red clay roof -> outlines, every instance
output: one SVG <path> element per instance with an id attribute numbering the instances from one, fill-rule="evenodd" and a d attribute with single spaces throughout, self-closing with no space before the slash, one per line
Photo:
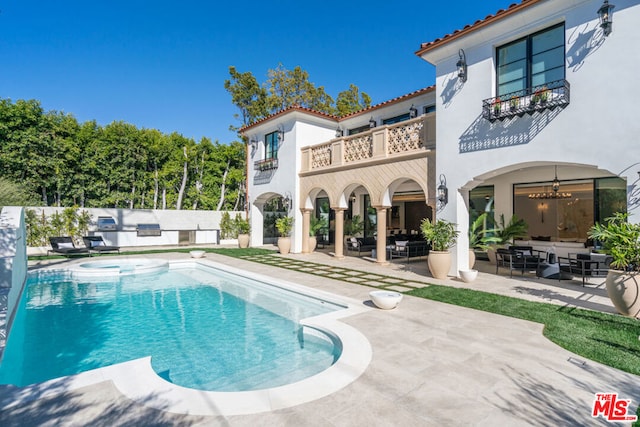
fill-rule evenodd
<path id="1" fill-rule="evenodd" d="M 519 4 L 515 3 L 511 4 L 507 9 L 501 9 L 493 15 L 487 15 L 484 19 L 480 19 L 471 24 L 466 25 L 465 27 L 459 30 L 456 30 L 451 33 L 430 42 L 422 43 L 420 49 L 414 53 L 418 56 L 421 56 L 425 53 L 437 48 L 456 39 L 466 35 L 472 32 L 480 29 L 495 22 L 505 18 L 535 4 L 546 0 L 522 0 Z"/>
<path id="2" fill-rule="evenodd" d="M 347 118 L 350 118 L 361 114 L 365 114 L 377 109 L 421 95 L 435 90 L 435 85 L 433 85 L 428 87 L 388 100 L 365 109 L 360 110 L 341 117 L 317 111 L 306 107 L 302 107 L 298 105 L 291 106 L 285 109 L 279 111 L 252 124 L 240 129 L 240 134 L 258 125 L 266 122 L 292 111 L 298 111 L 339 122 Z"/>

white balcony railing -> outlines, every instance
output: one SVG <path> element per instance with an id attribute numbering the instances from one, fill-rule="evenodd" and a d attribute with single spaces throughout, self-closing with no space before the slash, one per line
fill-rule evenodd
<path id="1" fill-rule="evenodd" d="M 310 173 L 330 170 L 335 168 L 358 167 L 370 162 L 375 162 L 386 159 L 394 160 L 400 160 L 404 157 L 426 153 L 427 149 L 435 147 L 435 113 L 390 125 L 386 125 L 374 128 L 369 131 L 335 139 L 328 142 L 307 147 L 301 148 L 302 162 L 301 173 Z"/>

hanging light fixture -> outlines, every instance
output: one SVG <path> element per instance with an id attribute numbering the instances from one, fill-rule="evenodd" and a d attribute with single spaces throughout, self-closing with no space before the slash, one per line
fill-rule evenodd
<path id="1" fill-rule="evenodd" d="M 371 128 L 375 128 L 377 123 L 376 123 L 375 119 L 371 116 L 370 120 L 369 121 L 369 127 Z"/>
<path id="2" fill-rule="evenodd" d="M 553 181 L 552 182 L 552 190 L 555 192 L 553 193 L 558 193 L 558 192 L 560 188 L 560 182 L 557 177 L 557 164 L 555 167 L 555 177 Z"/>
<path id="3" fill-rule="evenodd" d="M 600 26 L 603 30 L 604 35 L 607 36 L 612 32 L 612 19 L 613 9 L 616 5 L 610 5 L 607 0 L 605 0 L 603 4 L 599 9 L 597 13 L 600 19 Z"/>
<path id="4" fill-rule="evenodd" d="M 529 199 L 561 199 L 572 198 L 572 193 L 568 192 L 560 192 L 560 182 L 557 176 L 557 164 L 554 167 L 555 174 L 554 175 L 554 179 L 551 186 L 552 192 L 548 192 L 530 193 L 528 196 Z"/>

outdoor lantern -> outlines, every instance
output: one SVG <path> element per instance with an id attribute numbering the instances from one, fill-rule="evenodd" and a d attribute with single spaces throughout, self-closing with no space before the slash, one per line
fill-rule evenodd
<path id="1" fill-rule="evenodd" d="M 252 150 L 256 150 L 258 145 L 258 141 L 256 137 L 255 136 L 250 139 L 250 143 Z"/>
<path id="2" fill-rule="evenodd" d="M 371 128 L 375 128 L 377 123 L 376 122 L 372 116 L 371 117 L 369 121 L 369 127 Z"/>
<path id="3" fill-rule="evenodd" d="M 287 213 L 288 212 L 289 212 L 291 207 L 291 203 L 292 203 L 290 192 L 289 194 L 288 192 L 282 200 L 283 207 Z"/>
<path id="4" fill-rule="evenodd" d="M 438 187 L 437 188 L 437 197 L 438 203 L 439 201 L 441 205 L 446 205 L 448 202 L 448 190 L 446 186 L 446 177 L 442 173 L 439 178 L 440 183 Z"/>
<path id="5" fill-rule="evenodd" d="M 465 53 L 463 49 L 460 49 L 458 53 L 459 55 L 459 59 L 456 65 L 457 67 L 458 73 L 458 77 L 462 82 L 466 82 L 467 78 L 467 66 Z"/>
<path id="6" fill-rule="evenodd" d="M 603 30 L 604 35 L 607 36 L 612 32 L 612 16 L 614 5 L 610 5 L 607 0 L 605 0 L 603 4 L 599 9 L 597 13 L 598 13 L 600 20 L 600 26 Z"/>
<path id="7" fill-rule="evenodd" d="M 335 137 L 338 138 L 342 137 L 343 135 L 343 131 L 341 127 L 339 125 L 336 130 Z"/>
<path id="8" fill-rule="evenodd" d="M 278 127 L 277 131 L 278 141 L 280 142 L 284 141 L 284 133 L 285 135 L 284 128 L 284 127 L 281 123 Z"/>
<path id="9" fill-rule="evenodd" d="M 411 118 L 413 118 L 417 117 L 417 111 L 416 107 L 412 104 L 409 110 L 410 119 Z"/>

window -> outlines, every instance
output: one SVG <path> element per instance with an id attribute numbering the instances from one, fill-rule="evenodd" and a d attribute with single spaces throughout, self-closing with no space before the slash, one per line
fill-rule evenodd
<path id="1" fill-rule="evenodd" d="M 411 119 L 410 118 L 410 113 L 405 113 L 405 114 L 398 116 L 386 119 L 383 120 L 383 125 L 385 125 L 392 124 Z"/>
<path id="2" fill-rule="evenodd" d="M 273 132 L 265 135 L 265 159 L 277 159 L 278 143 L 278 132 Z"/>
<path id="3" fill-rule="evenodd" d="M 435 105 L 431 105 L 429 106 L 425 106 L 423 109 L 423 114 L 431 113 L 436 111 L 436 107 Z"/>
<path id="4" fill-rule="evenodd" d="M 349 129 L 348 131 L 348 135 L 354 135 L 363 132 L 371 130 L 370 126 L 369 125 L 365 125 L 357 128 Z"/>
<path id="5" fill-rule="evenodd" d="M 564 24 L 560 24 L 497 48 L 497 92 L 498 96 L 544 85 L 554 81 L 565 79 L 565 33 Z"/>

